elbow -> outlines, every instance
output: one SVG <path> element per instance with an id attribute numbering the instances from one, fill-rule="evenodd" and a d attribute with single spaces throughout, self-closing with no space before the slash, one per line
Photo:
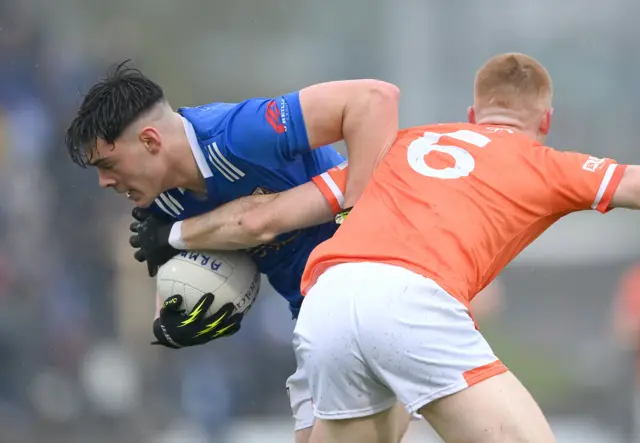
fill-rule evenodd
<path id="1" fill-rule="evenodd" d="M 264 244 L 271 243 L 279 234 L 268 221 L 249 212 L 242 217 L 239 222 L 242 226 L 244 232 L 246 236 L 246 243 L 252 246 L 256 246 Z"/>
<path id="2" fill-rule="evenodd" d="M 369 92 L 370 97 L 376 102 L 380 102 L 393 107 L 397 109 L 400 96 L 400 89 L 394 84 L 379 80 L 366 80 L 366 86 Z"/>

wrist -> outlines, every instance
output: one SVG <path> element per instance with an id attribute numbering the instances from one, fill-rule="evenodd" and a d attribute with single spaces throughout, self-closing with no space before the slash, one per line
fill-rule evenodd
<path id="1" fill-rule="evenodd" d="M 168 243 L 174 248 L 178 250 L 187 250 L 188 248 L 183 239 L 182 234 L 182 227 L 183 221 L 178 221 L 172 225 L 169 235 Z"/>

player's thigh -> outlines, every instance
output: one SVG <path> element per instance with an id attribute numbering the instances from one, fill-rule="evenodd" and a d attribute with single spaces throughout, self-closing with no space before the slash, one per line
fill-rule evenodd
<path id="1" fill-rule="evenodd" d="M 449 443 L 549 443 L 555 442 L 550 428 L 540 409 L 529 393 L 511 372 L 506 372 L 484 380 L 459 392 L 430 403 L 419 411 L 445 441 Z"/>
<path id="2" fill-rule="evenodd" d="M 312 428 L 306 428 L 304 429 L 296 430 L 295 433 L 295 443 L 317 443 L 321 441 L 319 440 L 312 440 L 311 438 L 312 432 Z"/>
<path id="3" fill-rule="evenodd" d="M 408 413 L 404 407 L 400 403 L 396 403 L 390 411 L 391 415 L 390 419 L 391 423 L 385 425 L 387 417 L 381 415 L 375 418 L 374 423 L 378 426 L 387 426 L 390 438 L 389 443 L 400 443 L 407 431 L 408 427 L 414 416 Z M 328 422 L 330 427 L 332 422 L 319 419 L 315 421 L 312 429 L 304 429 L 296 432 L 295 443 L 324 443 L 325 433 L 324 429 Z M 357 428 L 363 426 L 363 422 L 356 419 L 354 427 L 358 433 Z"/>
<path id="4" fill-rule="evenodd" d="M 372 415 L 350 419 L 330 420 L 318 419 L 316 425 L 318 432 L 316 441 L 316 431 L 314 428 L 314 443 L 392 443 L 399 442 L 399 427 L 398 414 L 395 406 Z"/>
<path id="5" fill-rule="evenodd" d="M 415 419 L 413 414 L 410 414 L 401 403 L 397 403 L 392 409 L 392 418 L 394 422 L 395 436 L 392 442 L 400 443 L 403 437 L 407 431 L 411 421 Z"/>
<path id="6" fill-rule="evenodd" d="M 375 415 L 373 421 L 359 420 L 355 420 L 352 425 L 354 432 L 359 432 L 358 429 L 370 423 L 377 428 L 385 427 L 384 431 L 378 433 L 389 437 L 388 443 L 400 443 L 407 431 L 411 421 L 421 419 L 420 417 L 409 414 L 402 404 L 396 403 L 391 409 L 382 413 Z M 319 419 L 314 424 L 310 437 L 306 434 L 308 440 L 303 440 L 302 432 L 300 441 L 296 435 L 296 443 L 322 443 L 325 435 L 323 430 L 327 426 L 340 426 L 346 428 L 345 423 L 349 424 L 349 421 L 338 423 L 341 421 L 327 421 Z M 386 415 L 387 411 L 389 415 Z"/>

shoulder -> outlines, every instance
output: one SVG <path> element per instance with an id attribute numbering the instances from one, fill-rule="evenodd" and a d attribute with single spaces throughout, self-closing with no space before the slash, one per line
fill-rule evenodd
<path id="1" fill-rule="evenodd" d="M 177 112 L 192 124 L 199 138 L 204 139 L 212 137 L 216 133 L 224 129 L 232 115 L 234 110 L 240 105 L 236 103 L 228 103 L 216 102 L 194 107 L 182 107 L 178 108 Z"/>

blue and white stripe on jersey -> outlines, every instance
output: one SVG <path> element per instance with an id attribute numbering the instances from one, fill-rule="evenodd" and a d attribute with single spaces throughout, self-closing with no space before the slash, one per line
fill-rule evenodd
<path id="1" fill-rule="evenodd" d="M 159 209 L 160 209 L 168 215 L 173 218 L 179 217 L 185 209 L 180 202 L 168 192 L 163 192 L 155 200 L 155 202 Z"/>
<path id="2" fill-rule="evenodd" d="M 208 153 L 208 157 L 211 165 L 213 165 L 222 175 L 224 177 L 231 182 L 233 182 L 245 176 L 244 172 L 230 162 L 221 152 L 216 142 L 214 142 L 206 146 Z"/>

